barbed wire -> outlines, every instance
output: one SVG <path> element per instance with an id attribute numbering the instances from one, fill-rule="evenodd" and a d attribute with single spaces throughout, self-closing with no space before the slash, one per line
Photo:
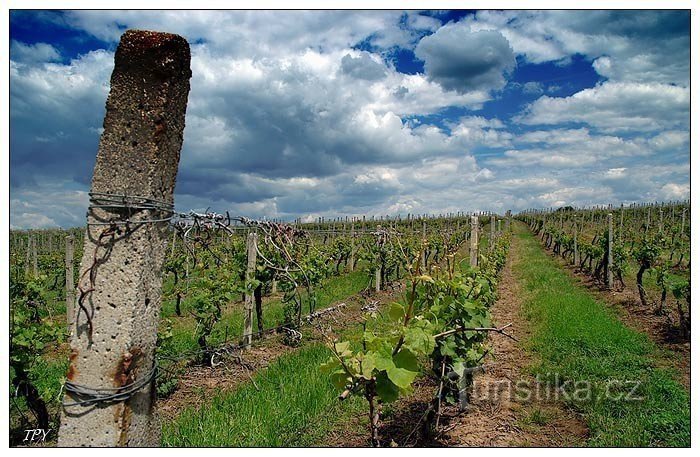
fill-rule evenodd
<path id="1" fill-rule="evenodd" d="M 114 388 L 105 387 L 101 388 L 94 388 L 77 384 L 67 380 L 64 384 L 65 392 L 77 401 L 69 403 L 63 403 L 63 407 L 80 406 L 89 406 L 99 404 L 107 404 L 128 401 L 134 394 L 147 385 L 153 382 L 157 375 L 158 367 L 155 363 L 153 367 L 144 377 L 125 386 Z"/>

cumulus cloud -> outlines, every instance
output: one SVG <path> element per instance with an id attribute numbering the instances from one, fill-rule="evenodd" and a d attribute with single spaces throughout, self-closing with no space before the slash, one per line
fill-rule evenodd
<path id="1" fill-rule="evenodd" d="M 347 53 L 341 60 L 341 69 L 343 74 L 349 75 L 357 79 L 365 79 L 371 81 L 381 79 L 385 76 L 386 72 L 385 65 L 372 59 L 369 53 L 363 52 L 357 58 Z"/>
<path id="2" fill-rule="evenodd" d="M 564 122 L 572 122 L 583 123 L 609 132 L 622 131 L 631 131 L 644 132 L 675 128 L 687 128 L 690 97 L 689 89 L 673 85 L 654 83 L 625 83 L 605 82 L 593 88 L 583 90 L 568 97 L 555 97 L 543 96 L 528 106 L 523 114 L 516 119 L 527 125 L 549 124 L 558 124 Z"/>
<path id="3" fill-rule="evenodd" d="M 596 71 L 603 76 L 616 81 L 651 82 L 688 85 L 690 73 L 689 61 L 690 55 L 690 17 L 687 11 L 632 10 L 606 11 L 601 10 L 588 12 L 555 10 L 545 11 L 522 10 L 518 11 L 479 11 L 475 16 L 464 21 L 473 31 L 486 30 L 497 30 L 505 36 L 516 54 L 523 55 L 528 62 L 566 61 L 571 55 L 580 54 L 591 60 Z"/>
<path id="4" fill-rule="evenodd" d="M 60 15 L 60 22 L 70 29 L 105 41 L 106 46 L 78 55 L 60 55 L 61 43 L 12 43 L 10 68 L 11 130 L 11 227 L 67 226 L 84 224 L 88 187 L 101 130 L 115 44 L 126 27 L 169 30 L 184 35 L 191 43 L 193 73 L 176 194 L 177 209 L 226 210 L 255 217 L 315 218 L 319 216 L 440 212 L 482 209 L 501 211 L 559 204 L 587 204 L 683 197 L 689 177 L 689 91 L 682 75 L 688 70 L 682 60 L 687 37 L 676 14 L 627 16 L 598 12 L 480 12 L 457 23 L 442 24 L 438 19 L 418 12 L 254 11 L 73 11 Z M 575 52 L 581 54 L 606 81 L 565 97 L 552 97 L 554 85 L 535 79 L 522 83 L 509 81 L 517 64 L 554 61 L 564 69 Z M 401 73 L 395 51 L 414 54 L 425 63 L 423 72 Z M 523 108 L 504 106 L 506 94 L 532 98 L 547 93 Z M 679 31 L 666 31 L 663 25 L 680 27 Z M 502 91 L 506 84 L 520 91 Z"/>
<path id="5" fill-rule="evenodd" d="M 47 43 L 42 43 L 26 44 L 12 39 L 10 47 L 10 59 L 16 62 L 34 63 L 39 62 L 55 62 L 60 60 L 61 58 L 59 51 L 51 45 Z"/>
<path id="6" fill-rule="evenodd" d="M 473 32 L 463 23 L 445 25 L 433 34 L 425 37 L 418 43 L 415 52 L 416 56 L 425 62 L 425 71 L 430 79 L 438 82 L 447 89 L 462 92 L 481 90 L 501 89 L 506 83 L 504 74 L 511 72 L 515 65 L 515 58 L 509 43 L 501 33 L 494 31 L 481 31 Z"/>

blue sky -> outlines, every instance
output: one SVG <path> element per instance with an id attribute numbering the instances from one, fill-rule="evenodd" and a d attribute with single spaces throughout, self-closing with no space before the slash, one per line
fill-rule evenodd
<path id="1" fill-rule="evenodd" d="M 135 28 L 181 33 L 191 43 L 193 73 L 176 194 L 176 207 L 181 210 L 210 208 L 253 217 L 283 218 L 487 210 L 501 212 L 526 208 L 678 199 L 689 198 L 690 20 L 686 11 L 13 11 L 10 15 L 10 215 L 12 228 L 84 225 L 89 185 L 99 140 L 114 52 L 124 29 Z"/>

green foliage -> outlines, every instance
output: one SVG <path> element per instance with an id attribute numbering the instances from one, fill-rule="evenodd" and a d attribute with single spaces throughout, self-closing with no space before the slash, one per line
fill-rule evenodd
<path id="1" fill-rule="evenodd" d="M 14 281 L 11 285 L 10 295 L 11 303 L 10 342 L 10 364 L 17 369 L 21 369 L 30 373 L 35 362 L 49 344 L 63 341 L 65 336 L 63 327 L 56 324 L 42 316 L 43 312 L 46 308 L 46 291 L 44 287 L 45 277 L 42 276 L 21 281 Z"/>
<path id="2" fill-rule="evenodd" d="M 663 238 L 657 237 L 653 238 L 645 237 L 637 245 L 632 251 L 632 255 L 639 264 L 641 266 L 647 269 L 652 267 L 658 258 L 661 252 L 663 243 Z"/>
<path id="3" fill-rule="evenodd" d="M 421 259 L 412 251 L 392 250 L 404 254 L 403 261 L 409 268 L 405 297 L 401 302 L 392 303 L 382 319 L 386 324 L 378 332 L 377 315 L 368 317 L 360 343 L 353 345 L 350 341 L 334 342 L 330 345 L 333 355 L 322 367 L 336 387 L 350 393 L 361 393 L 368 401 L 372 412 L 375 395 L 382 403 L 390 403 L 411 392 L 413 383 L 421 371 L 421 361 L 430 358 L 439 376 L 443 362 L 450 372 L 456 373 L 443 395 L 449 400 L 457 400 L 458 386 L 467 381 L 462 378 L 466 368 L 475 366 L 484 356 L 486 349 L 483 344 L 487 335 L 478 331 L 455 331 L 443 336 L 443 332 L 454 329 L 487 327 L 491 325 L 489 308 L 496 298 L 497 275 L 504 265 L 509 245 L 508 237 L 499 237 L 493 251 L 484 257 L 480 268 L 465 267 L 456 272 L 454 266 L 454 256 L 448 249 L 450 237 L 439 237 L 442 243 L 439 247 L 428 241 L 423 246 L 445 253 L 452 266 L 444 270 L 435 265 L 429 275 L 421 270 Z M 376 244 L 367 251 L 374 251 L 377 259 L 385 261 L 394 244 L 385 240 Z"/>

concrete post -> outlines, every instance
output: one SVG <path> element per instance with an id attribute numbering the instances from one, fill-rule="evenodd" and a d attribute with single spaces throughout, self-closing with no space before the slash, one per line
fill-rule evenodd
<path id="1" fill-rule="evenodd" d="M 29 277 L 31 273 L 31 258 L 33 239 L 30 234 L 29 236 L 28 234 L 27 243 L 27 247 L 25 261 L 25 276 Z"/>
<path id="2" fill-rule="evenodd" d="M 351 244 L 350 250 L 349 269 L 350 272 L 354 271 L 355 257 L 355 227 L 354 222 L 351 226 L 350 242 Z"/>
<path id="3" fill-rule="evenodd" d="M 71 321 L 73 323 L 75 302 L 75 294 L 74 271 L 73 265 L 74 251 L 74 239 L 73 235 L 69 235 L 66 237 L 65 258 L 65 294 L 67 321 L 69 326 L 69 330 L 72 330 Z"/>
<path id="4" fill-rule="evenodd" d="M 574 252 L 574 265 L 577 266 L 579 265 L 579 255 L 577 238 L 578 228 L 578 220 L 577 215 L 573 215 L 574 232 L 573 236 Z"/>
<path id="5" fill-rule="evenodd" d="M 624 204 L 621 204 L 620 211 L 620 224 L 618 232 L 618 239 L 622 239 L 623 232 L 624 216 Z"/>
<path id="6" fill-rule="evenodd" d="M 663 233 L 664 227 L 664 220 L 663 222 L 664 211 L 660 209 L 659 212 L 659 233 Z"/>
<path id="7" fill-rule="evenodd" d="M 686 214 L 687 208 L 684 208 L 682 212 L 681 234 L 681 238 L 683 238 L 686 219 Z"/>
<path id="8" fill-rule="evenodd" d="M 491 214 L 490 219 L 490 226 L 489 247 L 489 252 L 493 251 L 495 244 L 495 216 Z"/>
<path id="9" fill-rule="evenodd" d="M 252 341 L 253 316 L 254 300 L 254 292 L 252 287 L 248 286 L 249 282 L 253 280 L 255 276 L 257 249 L 257 234 L 253 232 L 248 234 L 246 245 L 247 253 L 246 284 L 246 289 L 244 305 L 244 325 L 243 344 L 249 346 Z"/>
<path id="10" fill-rule="evenodd" d="M 183 138 L 185 114 L 191 74 L 189 45 L 182 37 L 171 34 L 130 30 L 124 33 L 116 50 L 109 97 L 91 186 L 92 198 L 80 270 L 78 307 L 71 325 L 74 329 L 67 381 L 94 389 L 116 389 L 151 379 L 155 362 L 155 348 L 161 305 L 161 272 L 169 233 L 168 222 L 152 222 L 170 216 L 166 206 L 173 203 L 173 193 Z M 89 446 L 160 446 L 160 427 L 154 413 L 155 383 L 153 379 L 124 400 L 88 406 L 71 404 L 82 399 L 66 388 L 58 441 L 60 447 Z M 104 208 L 97 196 L 105 194 L 139 196 L 163 203 L 161 209 L 125 209 L 126 203 Z M 127 227 L 123 222 L 128 215 L 131 222 Z M 120 225 L 96 225 L 115 223 Z"/>
<path id="11" fill-rule="evenodd" d="M 422 241 L 423 245 L 422 256 L 422 268 L 425 269 L 427 268 L 427 262 L 428 254 L 427 247 L 426 226 L 426 221 L 424 220 L 422 224 Z"/>
<path id="12" fill-rule="evenodd" d="M 608 253 L 607 276 L 607 285 L 609 289 L 613 289 L 613 274 L 612 270 L 613 264 L 613 253 L 612 249 L 613 243 L 613 217 L 612 213 L 608 213 L 607 219 L 608 225 L 608 244 L 607 249 Z"/>
<path id="13" fill-rule="evenodd" d="M 382 268 L 378 267 L 375 270 L 375 291 L 378 292 L 381 290 L 381 269 Z"/>
<path id="14" fill-rule="evenodd" d="M 478 234 L 479 226 L 478 217 L 472 214 L 471 219 L 471 233 L 470 240 L 471 238 L 470 251 L 470 265 L 475 268 L 478 264 Z"/>
<path id="15" fill-rule="evenodd" d="M 38 267 L 37 243 L 37 238 L 32 238 L 32 273 L 34 278 L 37 278 L 39 274 Z"/>

